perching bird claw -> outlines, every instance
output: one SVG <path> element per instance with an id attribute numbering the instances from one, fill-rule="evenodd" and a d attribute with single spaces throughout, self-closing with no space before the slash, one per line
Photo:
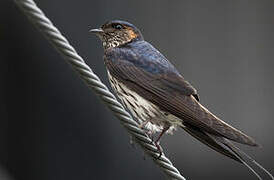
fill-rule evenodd
<path id="1" fill-rule="evenodd" d="M 160 159 L 163 153 L 163 150 L 159 143 L 160 142 L 154 142 L 154 143 L 157 148 L 159 154 L 157 158 L 158 159 Z"/>

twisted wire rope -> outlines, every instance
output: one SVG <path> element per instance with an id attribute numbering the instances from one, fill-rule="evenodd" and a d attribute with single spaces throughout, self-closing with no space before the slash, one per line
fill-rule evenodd
<path id="1" fill-rule="evenodd" d="M 40 31 L 72 67 L 79 74 L 81 79 L 86 83 L 89 88 L 93 90 L 120 121 L 121 123 L 138 144 L 142 147 L 147 154 L 151 156 L 153 160 L 162 170 L 166 174 L 169 179 L 185 180 L 185 179 L 171 162 L 164 154 L 159 158 L 159 153 L 154 143 L 144 132 L 132 118 L 131 116 L 124 108 L 116 99 L 116 98 L 101 81 L 99 78 L 84 61 L 81 56 L 79 56 L 75 49 L 70 45 L 68 41 L 53 24 L 44 14 L 40 8 L 36 4 L 33 0 L 15 0 L 15 2 L 24 13 L 29 19 Z"/>

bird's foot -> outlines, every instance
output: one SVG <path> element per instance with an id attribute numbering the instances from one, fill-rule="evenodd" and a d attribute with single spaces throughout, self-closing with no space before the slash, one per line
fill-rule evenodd
<path id="1" fill-rule="evenodd" d="M 158 159 L 160 159 L 163 153 L 163 150 L 159 143 L 160 142 L 154 142 L 158 152 L 159 152 L 159 154 L 157 158 Z"/>
<path id="2" fill-rule="evenodd" d="M 165 126 L 162 130 L 162 131 L 159 135 L 157 139 L 154 141 L 153 141 L 159 153 L 159 156 L 156 158 L 158 159 L 162 156 L 163 152 L 163 150 L 160 145 L 160 140 L 162 136 L 166 131 L 167 133 L 167 129 L 168 130 L 170 126 Z"/>

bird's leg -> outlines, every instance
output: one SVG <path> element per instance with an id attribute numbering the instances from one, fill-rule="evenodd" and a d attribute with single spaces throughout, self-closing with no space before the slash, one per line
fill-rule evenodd
<path id="1" fill-rule="evenodd" d="M 155 146 L 156 146 L 158 151 L 159 151 L 159 153 L 158 160 L 161 156 L 163 151 L 160 145 L 160 140 L 164 133 L 168 130 L 170 126 L 168 125 L 164 126 L 164 127 L 156 140 L 155 142 L 154 140 Z"/>

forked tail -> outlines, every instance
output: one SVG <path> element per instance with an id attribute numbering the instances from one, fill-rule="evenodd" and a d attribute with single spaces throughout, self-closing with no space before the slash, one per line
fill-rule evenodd
<path id="1" fill-rule="evenodd" d="M 259 180 L 262 180 L 261 176 L 250 166 L 248 162 L 251 162 L 267 174 L 271 179 L 272 180 L 274 180 L 274 178 L 270 172 L 269 172 L 261 165 L 248 155 L 241 150 L 228 140 L 226 138 L 210 134 L 199 129 L 199 128 L 189 125 L 185 125 L 187 126 L 182 126 L 183 129 L 188 132 L 188 133 L 202 142 L 216 151 L 237 161 L 245 165 L 254 175 L 258 177 Z"/>

